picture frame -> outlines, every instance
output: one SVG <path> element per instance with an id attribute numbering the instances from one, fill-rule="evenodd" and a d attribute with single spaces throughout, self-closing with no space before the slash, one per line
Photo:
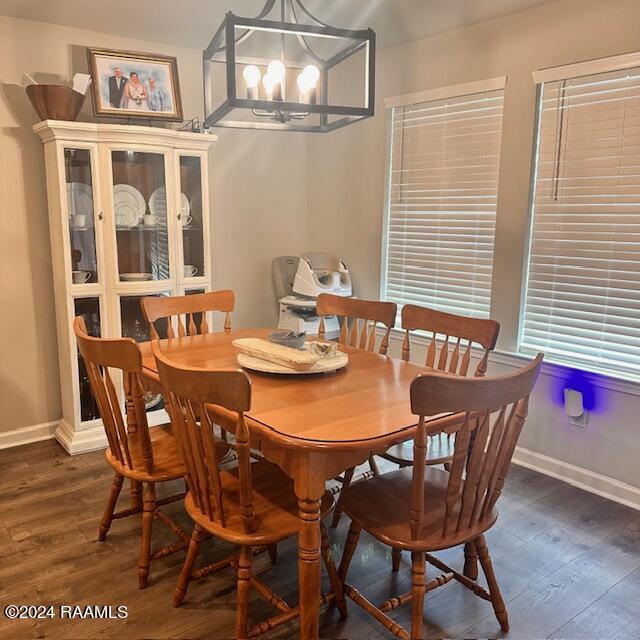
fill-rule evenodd
<path id="1" fill-rule="evenodd" d="M 87 48 L 88 63 L 92 79 L 91 83 L 94 115 L 99 116 L 135 119 L 173 121 L 183 121 L 183 115 L 177 64 L 177 58 L 165 55 L 98 48 Z"/>

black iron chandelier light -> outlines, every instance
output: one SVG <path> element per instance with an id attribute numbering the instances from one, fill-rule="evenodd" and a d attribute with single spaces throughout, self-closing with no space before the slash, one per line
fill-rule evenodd
<path id="1" fill-rule="evenodd" d="M 372 29 L 354 30 L 332 27 L 313 16 L 300 0 L 268 0 L 256 18 L 244 18 L 228 13 L 203 55 L 205 106 L 205 126 L 316 132 L 328 132 L 374 115 L 375 51 L 375 34 Z M 279 1 L 279 20 L 268 19 Z"/>

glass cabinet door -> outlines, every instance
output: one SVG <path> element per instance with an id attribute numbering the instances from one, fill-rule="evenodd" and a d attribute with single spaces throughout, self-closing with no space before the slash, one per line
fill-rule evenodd
<path id="1" fill-rule="evenodd" d="M 118 274 L 120 282 L 158 281 L 170 279 L 169 239 L 167 220 L 167 203 L 165 173 L 165 159 L 163 154 L 133 151 L 112 151 L 113 199 L 116 233 Z"/>
<path id="2" fill-rule="evenodd" d="M 179 156 L 180 184 L 181 193 L 180 200 L 179 220 L 182 233 L 183 279 L 205 276 L 202 186 L 202 175 L 201 158 L 197 156 Z"/>
<path id="3" fill-rule="evenodd" d="M 150 340 L 150 335 L 149 328 L 144 318 L 140 302 L 143 297 L 147 297 L 148 294 L 142 295 L 120 296 L 120 309 L 121 331 L 122 336 L 132 338 L 137 342 L 144 342 Z M 162 395 L 151 392 L 147 392 L 145 396 L 145 404 L 147 411 L 156 411 L 164 408 Z M 167 337 L 167 330 L 168 322 L 164 319 L 159 319 L 155 324 L 158 334 L 161 339 Z M 169 296 L 170 292 L 165 292 L 158 294 L 149 294 L 150 295 L 156 295 Z"/>
<path id="4" fill-rule="evenodd" d="M 72 283 L 77 284 L 94 283 L 98 281 L 98 276 L 93 194 L 93 181 L 90 149 L 82 148 L 64 148 L 64 156 L 66 191 Z"/>
<path id="5" fill-rule="evenodd" d="M 100 417 L 98 407 L 92 392 L 88 375 L 84 360 L 81 356 L 79 350 L 77 350 L 78 366 L 78 377 L 80 408 L 80 418 L 82 422 L 91 421 Z M 88 334 L 95 337 L 101 337 L 100 310 L 100 302 L 98 297 L 88 297 L 74 299 L 74 315 L 83 317 L 87 328 Z"/>

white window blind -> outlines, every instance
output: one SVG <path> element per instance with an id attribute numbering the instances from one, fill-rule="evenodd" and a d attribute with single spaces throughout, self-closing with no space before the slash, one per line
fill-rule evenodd
<path id="1" fill-rule="evenodd" d="M 640 67 L 631 68 L 544 82 L 541 89 L 538 141 L 527 282 L 520 345 L 522 351 L 545 351 L 549 358 L 598 371 L 636 377 L 640 376 Z"/>
<path id="2" fill-rule="evenodd" d="M 479 83 L 466 86 L 467 93 L 452 91 L 453 95 L 442 97 L 442 91 L 433 92 L 437 99 L 428 100 L 429 93 L 408 96 L 413 102 L 404 105 L 402 99 L 390 99 L 391 113 L 390 161 L 382 281 L 382 298 L 399 304 L 414 303 L 450 312 L 479 317 L 489 317 L 505 78 L 485 82 L 485 90 L 480 90 Z"/>

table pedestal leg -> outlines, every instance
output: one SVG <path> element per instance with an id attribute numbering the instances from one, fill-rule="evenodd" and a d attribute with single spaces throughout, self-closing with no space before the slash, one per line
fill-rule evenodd
<path id="1" fill-rule="evenodd" d="M 295 488 L 298 504 L 300 524 L 298 545 L 299 620 L 301 640 L 317 640 L 319 636 L 319 626 L 321 583 L 321 500 L 325 491 L 325 481 L 320 472 L 321 460 L 308 458 L 299 461 L 295 482 Z"/>
<path id="2" fill-rule="evenodd" d="M 304 640 L 316 640 L 319 636 L 319 626 L 321 575 L 320 555 L 321 547 L 320 514 L 320 500 L 298 499 L 300 523 L 298 564 L 299 586 L 300 624 L 300 638 Z"/>

